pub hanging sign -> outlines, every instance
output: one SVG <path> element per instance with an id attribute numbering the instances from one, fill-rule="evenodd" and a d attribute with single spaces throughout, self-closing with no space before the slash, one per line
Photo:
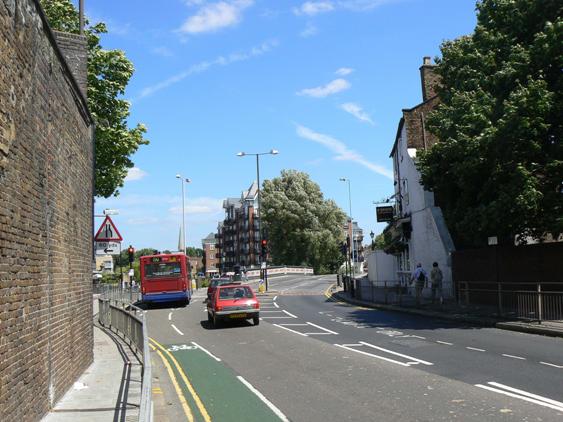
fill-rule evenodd
<path id="1" fill-rule="evenodd" d="M 376 212 L 377 222 L 389 222 L 393 220 L 394 211 L 393 206 L 382 206 L 380 207 L 376 207 Z"/>

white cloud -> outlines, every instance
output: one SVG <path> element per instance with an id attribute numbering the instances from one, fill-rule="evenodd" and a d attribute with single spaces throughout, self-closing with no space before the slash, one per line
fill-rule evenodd
<path id="1" fill-rule="evenodd" d="M 128 182 L 129 181 L 135 181 L 139 180 L 143 178 L 147 175 L 147 173 L 141 169 L 137 167 L 133 167 L 128 170 L 128 171 L 127 175 L 124 180 L 124 181 Z"/>
<path id="2" fill-rule="evenodd" d="M 297 95 L 301 95 L 313 97 L 318 98 L 323 98 L 329 95 L 332 95 L 345 90 L 350 89 L 351 85 L 347 80 L 339 78 L 334 80 L 323 86 L 312 88 L 307 88 L 302 90 L 297 93 Z"/>
<path id="3" fill-rule="evenodd" d="M 188 34 L 196 34 L 210 32 L 214 32 L 224 28 L 236 25 L 242 20 L 242 14 L 243 10 L 253 5 L 254 0 L 234 0 L 232 1 L 222 1 L 215 3 L 203 4 L 201 8 L 194 15 L 189 17 L 180 28 L 180 32 Z"/>
<path id="4" fill-rule="evenodd" d="M 217 214 L 222 213 L 223 209 L 222 207 L 223 201 L 222 199 L 212 198 L 207 197 L 191 198 L 191 200 L 188 196 L 185 207 L 185 211 L 186 215 L 203 214 Z M 169 208 L 170 212 L 175 215 L 182 215 L 182 208 L 181 204 Z"/>
<path id="5" fill-rule="evenodd" d="M 313 16 L 322 13 L 333 11 L 335 7 L 332 1 L 328 1 L 308 1 L 304 2 L 301 6 L 293 9 L 294 13 L 299 16 L 302 15 Z"/>
<path id="6" fill-rule="evenodd" d="M 352 161 L 357 163 L 367 168 L 371 171 L 393 180 L 393 172 L 384 167 L 371 162 L 355 151 L 350 149 L 341 141 L 324 134 L 318 133 L 306 127 L 297 124 L 297 135 L 302 138 L 318 143 L 322 145 L 336 154 L 334 158 L 337 160 Z"/>
<path id="7" fill-rule="evenodd" d="M 144 88 L 135 100 L 138 100 L 151 95 L 157 92 L 181 81 L 192 75 L 203 72 L 214 66 L 224 66 L 232 64 L 236 62 L 244 61 L 264 54 L 275 48 L 278 44 L 277 40 L 272 40 L 270 41 L 266 41 L 261 44 L 250 49 L 245 52 L 236 52 L 232 53 L 227 56 L 219 56 L 211 61 L 203 61 L 193 65 L 184 71 L 155 84 Z"/>
<path id="8" fill-rule="evenodd" d="M 354 72 L 354 70 L 353 68 L 343 67 L 341 68 L 340 68 L 334 73 L 337 75 L 342 76 L 346 76 Z"/>
<path id="9" fill-rule="evenodd" d="M 350 102 L 348 103 L 341 104 L 340 108 L 345 111 L 349 113 L 361 121 L 369 123 L 373 125 L 375 124 L 371 118 L 358 104 Z"/>
<path id="10" fill-rule="evenodd" d="M 307 1 L 301 4 L 302 5 L 293 9 L 294 14 L 298 16 L 313 16 L 322 13 L 332 12 L 338 10 L 348 10 L 356 12 L 361 12 L 371 10 L 387 3 L 401 1 L 403 0 L 319 0 L 315 1 Z"/>
<path id="11" fill-rule="evenodd" d="M 159 46 L 152 49 L 152 53 L 163 57 L 171 57 L 174 55 L 172 51 L 167 47 L 163 46 Z"/>
<path id="12" fill-rule="evenodd" d="M 305 28 L 305 29 L 300 32 L 300 36 L 306 38 L 316 35 L 318 32 L 318 28 L 313 24 L 309 22 Z"/>

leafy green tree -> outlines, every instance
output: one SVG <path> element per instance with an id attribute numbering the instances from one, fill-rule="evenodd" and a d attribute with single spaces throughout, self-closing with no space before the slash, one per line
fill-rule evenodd
<path id="1" fill-rule="evenodd" d="M 343 239 L 343 226 L 346 217 L 343 211 L 331 200 L 325 200 L 318 184 L 314 183 L 306 173 L 290 170 L 284 170 L 279 177 L 264 182 L 261 194 L 261 203 L 262 207 L 261 216 L 268 231 L 270 251 L 274 264 L 301 265 L 308 265 L 314 268 L 315 273 L 323 273 L 334 272 L 343 260 L 339 250 L 339 244 Z"/>
<path id="2" fill-rule="evenodd" d="M 387 244 L 384 233 L 381 233 L 376 236 L 375 237 L 373 242 L 372 243 L 372 249 L 383 250 L 387 245 Z"/>
<path id="3" fill-rule="evenodd" d="M 119 194 L 118 188 L 122 187 L 129 168 L 134 167 L 130 157 L 141 146 L 149 143 L 144 137 L 147 128 L 141 123 L 130 129 L 127 124 L 130 103 L 121 97 L 134 71 L 133 65 L 121 50 L 104 50 L 100 43 L 100 35 L 108 32 L 104 22 L 86 27 L 85 32 L 88 43 L 88 80 L 87 97 L 89 108 L 96 122 L 95 141 L 96 157 L 95 183 L 96 195 L 100 197 L 108 197 Z M 78 12 L 70 0 L 41 0 L 41 4 L 48 18 L 51 27 L 56 30 L 73 33 L 79 33 L 79 19 Z"/>
<path id="4" fill-rule="evenodd" d="M 489 236 L 499 236 L 500 241 L 512 241 L 514 236 L 531 236 L 539 238 L 548 232 L 556 235 L 563 231 L 563 144 L 562 139 L 563 53 L 563 2 L 556 0 L 484 0 L 477 3 L 478 19 L 474 34 L 441 44 L 442 58 L 437 60 L 437 72 L 441 76 L 440 105 L 429 117 L 428 127 L 441 141 L 419 157 L 423 185 L 435 193 L 458 247 L 482 245 Z"/>
<path id="5" fill-rule="evenodd" d="M 187 255 L 191 257 L 203 257 L 204 253 L 203 249 L 194 247 L 187 247 L 186 250 L 186 255 Z"/>

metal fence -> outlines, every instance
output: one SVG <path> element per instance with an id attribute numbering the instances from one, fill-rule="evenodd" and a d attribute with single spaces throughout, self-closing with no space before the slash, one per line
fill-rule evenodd
<path id="1" fill-rule="evenodd" d="M 122 304 L 133 304 L 141 300 L 141 295 L 140 290 L 138 285 L 133 287 L 127 286 L 122 286 L 119 284 L 111 284 L 101 283 L 94 286 L 93 290 L 94 294 L 100 294 L 104 298 L 108 299 L 113 300 Z"/>
<path id="2" fill-rule="evenodd" d="M 539 322 L 546 321 L 563 321 L 563 283 L 543 283 L 525 282 L 513 283 L 460 281 L 458 285 L 458 302 L 467 305 L 477 304 L 493 308 L 499 316 Z"/>
<path id="3" fill-rule="evenodd" d="M 101 325 L 118 333 L 123 339 L 127 341 L 133 351 L 141 360 L 143 369 L 139 418 L 140 422 L 152 422 L 152 402 L 151 398 L 152 386 L 152 373 L 149 349 L 147 325 L 144 312 L 132 303 L 137 302 L 138 292 L 135 288 L 129 289 L 123 289 L 118 286 L 103 286 L 99 300 L 99 321 Z"/>

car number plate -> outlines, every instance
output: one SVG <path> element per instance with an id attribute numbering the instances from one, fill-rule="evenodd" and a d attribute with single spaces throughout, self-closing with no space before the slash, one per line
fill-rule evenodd
<path id="1" fill-rule="evenodd" d="M 244 313 L 237 313 L 236 314 L 232 314 L 231 313 L 230 318 L 246 318 L 246 314 Z"/>

